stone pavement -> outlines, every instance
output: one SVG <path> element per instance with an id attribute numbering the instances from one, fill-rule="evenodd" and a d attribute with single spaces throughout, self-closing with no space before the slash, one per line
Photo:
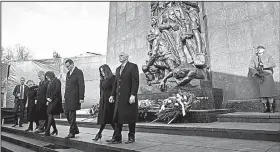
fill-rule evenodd
<path id="1" fill-rule="evenodd" d="M 103 132 L 103 137 L 101 141 L 93 142 L 95 141 L 90 140 L 96 136 L 94 135 L 98 132 L 98 128 L 88 128 L 80 127 L 80 134 L 75 138 L 69 140 L 74 140 L 91 143 L 97 143 L 101 145 L 111 146 L 115 147 L 139 151 L 144 152 L 167 152 L 171 151 L 176 152 L 234 152 L 232 151 L 241 152 L 280 152 L 280 143 L 264 141 L 248 140 L 229 139 L 223 138 L 217 138 L 194 136 L 186 136 L 174 135 L 160 134 L 150 133 L 136 132 L 136 142 L 128 145 L 123 143 L 114 145 L 108 145 L 105 141 L 106 139 L 110 139 L 113 131 L 105 129 Z M 58 137 L 63 138 L 67 135 L 69 126 L 58 125 L 59 132 Z M 123 130 L 123 141 L 126 141 L 128 132 Z M 26 123 L 23 128 L 14 128 L 22 130 L 26 129 L 27 125 Z M 2 126 L 10 128 L 10 124 L 5 124 Z"/>
<path id="2" fill-rule="evenodd" d="M 252 127 L 252 123 L 248 123 L 230 122 L 222 122 L 202 123 L 177 123 L 169 124 L 169 125 L 165 123 L 159 123 L 141 122 L 137 122 L 136 126 L 158 126 L 167 127 L 184 128 L 188 127 L 199 128 L 206 128 L 225 129 L 238 129 L 251 130 L 255 130 L 264 131 L 262 130 L 271 131 L 275 131 L 280 132 L 280 124 L 274 123 L 254 123 Z M 83 118 L 78 118 L 75 120 L 79 123 L 80 122 L 90 122 L 95 123 L 97 122 L 96 118 L 87 119 Z M 65 119 L 56 119 L 56 121 L 60 122 L 62 121 L 67 122 L 67 120 Z"/>

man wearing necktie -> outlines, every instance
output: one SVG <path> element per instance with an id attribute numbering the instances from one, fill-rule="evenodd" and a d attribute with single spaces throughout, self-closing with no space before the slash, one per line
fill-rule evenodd
<path id="1" fill-rule="evenodd" d="M 122 52 L 119 56 L 119 61 L 121 62 L 121 66 L 119 66 L 116 70 L 116 79 L 114 83 L 112 93 L 109 99 L 110 104 L 111 103 L 115 102 L 115 107 L 113 121 L 116 125 L 114 132 L 114 134 L 111 140 L 107 140 L 107 142 L 112 144 L 121 143 L 122 141 L 122 135 L 121 133 L 123 124 L 128 124 L 129 126 L 128 141 L 124 142 L 127 144 L 135 142 L 135 128 L 138 117 L 138 107 L 137 94 L 139 86 L 139 73 L 138 66 L 135 64 L 128 61 L 128 57 L 129 57 L 127 53 Z"/>
<path id="2" fill-rule="evenodd" d="M 14 126 L 18 125 L 18 116 L 17 118 L 18 112 L 20 112 L 20 116 L 19 127 L 23 127 L 22 124 L 23 124 L 24 114 L 25 107 L 27 99 L 27 97 L 28 87 L 23 83 L 25 83 L 25 79 L 26 78 L 22 77 L 20 79 L 20 85 L 17 85 L 14 90 L 13 93 L 14 97 L 15 95 L 14 106 L 14 125 L 11 127 L 16 127 Z"/>
<path id="3" fill-rule="evenodd" d="M 74 62 L 70 59 L 69 59 L 65 61 L 65 65 L 68 70 L 66 77 L 65 95 L 64 96 L 65 99 L 64 108 L 65 115 L 67 119 L 70 126 L 69 134 L 68 134 L 66 138 L 74 138 L 76 134 L 79 134 L 79 130 L 76 123 L 76 110 L 80 110 L 81 109 L 81 105 L 84 101 L 85 86 L 83 73 L 81 70 L 74 66 Z"/>

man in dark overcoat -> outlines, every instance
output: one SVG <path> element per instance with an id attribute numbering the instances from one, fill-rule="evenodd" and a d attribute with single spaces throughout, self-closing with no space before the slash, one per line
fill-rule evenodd
<path id="1" fill-rule="evenodd" d="M 37 100 L 35 100 L 36 105 L 36 109 L 38 117 L 39 123 L 39 127 L 37 131 L 35 131 L 35 133 L 39 133 L 44 132 L 47 126 L 47 117 L 48 119 L 47 112 L 47 100 L 46 96 L 48 84 L 49 82 L 45 77 L 45 72 L 43 71 L 39 71 L 38 73 L 38 77 L 40 80 L 37 92 Z"/>
<path id="2" fill-rule="evenodd" d="M 84 101 L 85 86 L 83 73 L 81 70 L 74 66 L 74 62 L 70 59 L 69 59 L 65 61 L 65 65 L 68 70 L 69 70 L 66 76 L 65 95 L 64 94 L 65 102 L 64 107 L 65 115 L 70 125 L 69 135 L 65 138 L 74 138 L 75 134 L 79 134 L 79 130 L 76 123 L 76 110 L 80 110 L 81 109 L 81 105 Z"/>
<path id="3" fill-rule="evenodd" d="M 135 64 L 128 61 L 129 57 L 127 53 L 122 52 L 119 56 L 119 61 L 121 62 L 121 66 L 119 66 L 116 70 L 116 79 L 113 88 L 112 93 L 109 99 L 111 103 L 115 102 L 115 107 L 113 120 L 116 124 L 115 130 L 115 134 L 111 140 L 107 140 L 107 142 L 112 143 L 121 143 L 122 141 L 122 135 L 121 133 L 123 124 L 128 124 L 129 126 L 128 141 L 124 142 L 127 144 L 135 142 L 135 128 L 138 117 L 138 107 L 137 94 L 139 86 L 139 73 L 138 66 Z"/>
<path id="4" fill-rule="evenodd" d="M 273 102 L 273 97 L 275 97 L 278 95 L 273 77 L 274 70 L 272 69 L 276 67 L 276 66 L 275 62 L 271 56 L 265 52 L 265 47 L 263 46 L 258 46 L 256 55 L 253 56 L 250 63 L 249 70 L 253 77 L 256 77 L 257 79 L 258 88 L 260 93 L 261 101 L 262 102 L 264 107 L 264 111 L 262 112 L 267 112 L 269 108 L 270 112 L 274 112 L 273 106 L 274 100 Z M 269 105 L 269 107 L 266 106 Z"/>
<path id="5" fill-rule="evenodd" d="M 20 112 L 20 114 L 19 127 L 23 127 L 22 125 L 23 123 L 25 107 L 27 100 L 28 85 L 27 87 L 25 84 L 25 79 L 26 78 L 22 77 L 20 79 L 20 84 L 15 86 L 13 93 L 14 97 L 15 95 L 14 106 L 14 125 L 11 127 L 16 127 L 14 126 L 18 125 L 18 112 Z"/>

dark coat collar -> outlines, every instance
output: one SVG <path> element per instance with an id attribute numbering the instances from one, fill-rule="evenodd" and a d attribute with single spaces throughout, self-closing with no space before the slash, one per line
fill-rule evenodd
<path id="1" fill-rule="evenodd" d="M 70 76 L 70 71 L 68 71 L 67 76 L 69 78 L 77 71 L 77 67 L 74 67 L 72 74 Z"/>
<path id="2" fill-rule="evenodd" d="M 121 77 L 123 74 L 123 72 L 124 74 L 130 65 L 130 62 L 128 61 L 125 66 L 121 74 L 120 73 L 121 65 L 119 66 L 118 71 L 118 73 L 120 74 Z"/>

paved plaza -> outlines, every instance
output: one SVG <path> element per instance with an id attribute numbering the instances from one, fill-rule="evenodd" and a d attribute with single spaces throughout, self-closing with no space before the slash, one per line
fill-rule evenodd
<path id="1" fill-rule="evenodd" d="M 176 152 L 222 152 L 231 152 L 235 151 L 250 152 L 279 152 L 280 148 L 280 143 L 274 142 L 263 141 L 247 140 L 229 139 L 223 138 L 217 138 L 194 136 L 186 136 L 174 135 L 160 134 L 150 133 L 136 132 L 136 142 L 128 145 L 123 143 L 114 145 L 108 145 L 104 140 L 110 139 L 113 132 L 110 130 L 105 129 L 102 134 L 103 136 L 101 141 L 93 142 L 91 139 L 95 137 L 95 135 L 99 130 L 96 128 L 90 128 L 80 127 L 80 134 L 75 138 L 69 140 L 80 141 L 90 143 L 100 144 L 101 145 L 112 146 L 117 148 L 133 150 L 144 152 L 167 152 L 171 151 Z M 60 138 L 64 138 L 68 133 L 69 126 L 58 125 L 59 134 L 56 136 Z M 123 130 L 123 141 L 126 141 L 128 132 Z M 5 124 L 3 127 L 13 128 L 9 124 Z M 26 123 L 23 128 L 14 128 L 17 129 L 24 130 L 26 127 Z"/>

